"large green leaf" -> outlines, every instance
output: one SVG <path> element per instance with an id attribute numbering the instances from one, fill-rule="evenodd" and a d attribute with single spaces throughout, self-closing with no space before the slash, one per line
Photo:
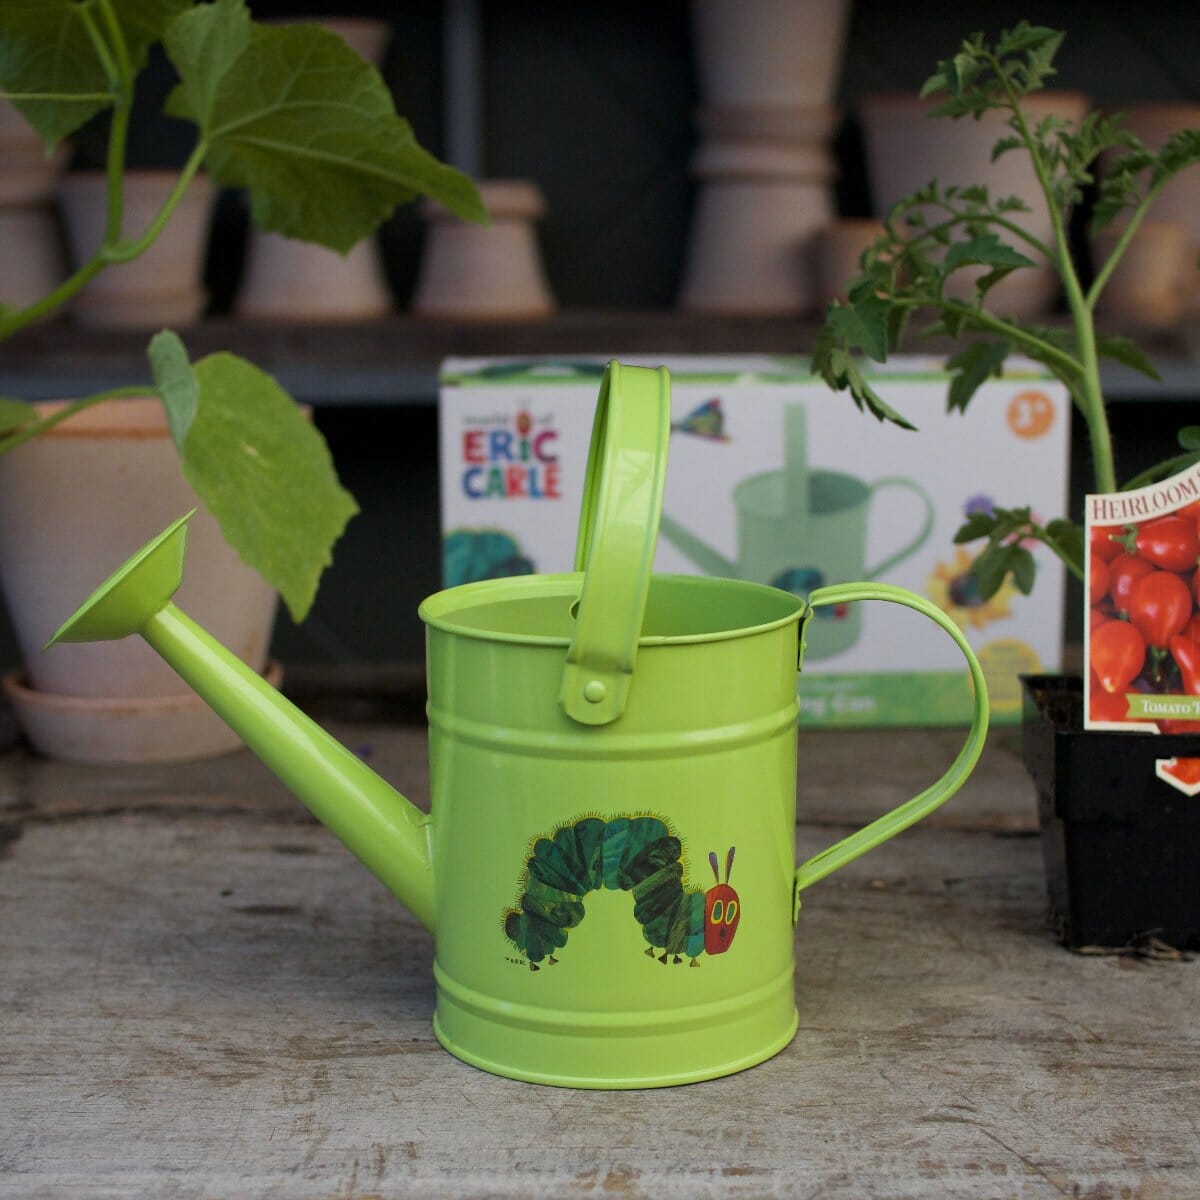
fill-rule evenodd
<path id="1" fill-rule="evenodd" d="M 301 621 L 310 608 L 322 571 L 332 560 L 332 547 L 358 508 L 351 495 L 339 484 L 326 443 L 288 394 L 268 375 L 244 360 L 220 351 L 193 364 L 197 403 L 182 447 L 182 473 L 220 525 L 224 537 L 247 563 L 279 590 L 295 621 Z"/>
<path id="2" fill-rule="evenodd" d="M 117 89 L 89 31 L 89 21 L 115 61 L 112 32 L 94 0 L 0 0 L 0 89 L 14 94 L 14 102 L 50 148 L 112 103 Z M 189 0 L 107 0 L 121 34 L 131 72 L 135 74 L 145 63 L 149 46 L 160 39 L 168 21 L 187 7 Z M 22 92 L 51 98 L 20 100 Z"/>
<path id="3" fill-rule="evenodd" d="M 207 145 L 206 167 L 221 184 L 249 188 L 253 218 L 260 227 L 345 251 L 371 232 L 401 204 L 421 194 L 432 196 L 461 217 L 484 221 L 487 215 L 472 183 L 461 173 L 440 163 L 419 146 L 408 123 L 396 114 L 391 96 L 377 70 L 351 51 L 339 37 L 315 25 L 258 26 L 252 23 L 242 0 L 219 0 L 181 15 L 167 29 L 164 45 L 182 81 L 168 101 L 167 112 L 196 122 Z"/>

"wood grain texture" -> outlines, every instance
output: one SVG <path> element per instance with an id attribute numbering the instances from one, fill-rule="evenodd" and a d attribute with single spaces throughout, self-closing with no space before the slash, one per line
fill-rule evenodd
<path id="1" fill-rule="evenodd" d="M 799 1033 L 787 1051 L 749 1072 L 686 1088 L 620 1093 L 571 1092 L 497 1079 L 454 1060 L 433 1040 L 430 936 L 245 754 L 180 768 L 75 768 L 34 760 L 17 747 L 0 755 L 0 1197 L 189 1200 L 239 1196 L 312 1198 L 423 1197 L 1194 1197 L 1200 1194 L 1200 980 L 1197 964 L 1076 956 L 1055 946 L 1046 928 L 1039 841 L 1032 833 L 1032 790 L 1000 734 L 968 789 L 932 820 L 808 891 L 797 934 Z M 958 734 L 805 735 L 807 770 L 796 851 L 806 856 L 912 791 L 953 751 Z M 428 793 L 422 731 L 342 721 L 334 728 L 420 803 Z"/>

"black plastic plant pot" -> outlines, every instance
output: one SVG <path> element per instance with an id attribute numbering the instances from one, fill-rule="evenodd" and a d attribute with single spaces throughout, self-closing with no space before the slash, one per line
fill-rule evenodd
<path id="1" fill-rule="evenodd" d="M 1200 734 L 1153 735 L 1082 730 L 1082 682 L 1076 677 L 1024 676 L 1023 683 L 1023 751 L 1026 768 L 1035 782 L 1051 909 L 1061 943 L 1075 950 L 1140 948 L 1156 941 L 1181 949 L 1200 949 L 1200 794 L 1189 795 L 1161 777 L 1159 764 L 1182 758 L 1200 758 Z"/>

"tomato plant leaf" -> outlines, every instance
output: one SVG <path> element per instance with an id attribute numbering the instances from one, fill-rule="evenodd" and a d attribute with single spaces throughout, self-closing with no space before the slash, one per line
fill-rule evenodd
<path id="1" fill-rule="evenodd" d="M 1102 356 L 1118 362 L 1156 381 L 1161 382 L 1161 376 L 1151 360 L 1139 346 L 1129 338 L 1116 335 L 1105 335 L 1097 338 L 1096 343 L 1097 352 Z"/>
<path id="2" fill-rule="evenodd" d="M 974 342 L 949 358 L 946 365 L 951 374 L 947 403 L 947 411 L 965 412 L 970 402 L 980 387 L 986 380 L 999 374 L 1012 348 L 1007 341 L 991 342 Z"/>
<path id="3" fill-rule="evenodd" d="M 332 561 L 331 548 L 358 507 L 339 482 L 325 441 L 276 380 L 246 361 L 221 351 L 197 361 L 193 367 L 197 391 L 194 415 L 183 443 L 182 462 L 184 476 L 219 523 L 224 537 L 245 561 L 279 591 L 295 621 L 301 621 L 310 608 L 323 569 Z"/>
<path id="4" fill-rule="evenodd" d="M 1084 531 L 1081 526 L 1065 518 L 1058 518 L 1045 525 L 1043 539 L 1050 548 L 1054 550 L 1063 561 L 1074 569 L 1081 575 L 1084 567 L 1085 544 Z"/>
<path id="5" fill-rule="evenodd" d="M 947 272 L 969 265 L 984 265 L 1007 268 L 1032 267 L 1036 265 L 1034 261 L 1003 241 L 993 232 L 989 231 L 976 235 L 968 240 L 955 243 L 946 254 L 945 265 Z"/>
<path id="6" fill-rule="evenodd" d="M 352 52 L 338 36 L 316 25 L 263 26 L 251 23 L 243 0 L 217 0 L 185 12 L 167 27 L 164 46 L 182 81 L 168 100 L 167 113 L 196 122 L 207 145 L 206 166 L 220 184 L 249 189 L 253 218 L 261 228 L 325 245 L 343 253 L 378 227 L 400 203 L 428 194 L 463 218 L 480 221 L 488 219 L 476 189 L 465 175 L 439 162 L 419 145 L 409 124 L 395 112 L 392 98 L 377 69 Z"/>
<path id="7" fill-rule="evenodd" d="M 887 315 L 889 306 L 885 300 L 871 293 L 856 297 L 853 303 L 846 305 L 836 303 L 829 308 L 827 320 L 833 333 L 839 337 L 849 349 L 861 350 L 877 362 L 886 362 L 888 349 L 887 330 Z"/>

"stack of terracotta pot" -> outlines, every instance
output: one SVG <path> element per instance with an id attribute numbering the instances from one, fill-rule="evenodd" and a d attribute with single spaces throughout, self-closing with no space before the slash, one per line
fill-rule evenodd
<path id="1" fill-rule="evenodd" d="M 814 284 L 811 262 L 814 236 L 833 221 L 835 164 L 829 146 L 840 117 L 834 105 L 849 11 L 849 0 L 782 0 L 749 4 L 741 0 L 692 0 L 693 34 L 702 104 L 696 118 L 701 140 L 691 168 L 699 182 L 679 302 L 687 310 L 752 315 L 803 313 L 823 301 Z"/>

